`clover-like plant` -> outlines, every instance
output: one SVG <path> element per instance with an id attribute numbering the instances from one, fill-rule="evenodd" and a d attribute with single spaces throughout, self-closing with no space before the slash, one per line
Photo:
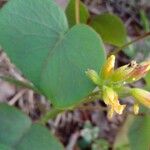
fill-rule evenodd
<path id="1" fill-rule="evenodd" d="M 131 88 L 127 85 L 140 79 L 150 70 L 150 63 L 149 61 L 138 64 L 134 62 L 118 68 L 119 69 L 114 69 L 115 63 L 115 56 L 111 55 L 106 62 L 106 56 L 104 43 L 108 43 L 119 47 L 114 53 L 118 52 L 123 48 L 144 37 L 150 35 L 150 33 L 140 37 L 132 42 L 125 44 L 126 40 L 126 31 L 123 22 L 116 15 L 105 13 L 89 19 L 90 15 L 84 4 L 78 0 L 71 0 L 66 10 L 66 14 L 53 0 L 9 0 L 0 11 L 0 45 L 6 53 L 10 59 L 22 73 L 30 82 L 32 84 L 29 84 L 11 79 L 13 78 L 1 77 L 1 78 L 19 85 L 32 89 L 46 97 L 53 104 L 53 110 L 41 118 L 38 124 L 32 124 L 30 119 L 16 109 L 4 104 L 0 104 L 0 150 L 64 150 L 63 146 L 51 135 L 47 129 L 41 125 L 39 123 L 45 124 L 49 119 L 55 117 L 58 113 L 78 107 L 82 102 L 86 102 L 88 98 L 94 96 L 93 91 L 97 85 L 99 88 L 97 92 L 98 98 L 102 99 L 108 107 L 108 117 L 112 118 L 114 113 L 122 114 L 126 106 L 125 104 L 120 104 L 119 96 L 123 95 L 127 96 L 132 95 L 135 99 L 135 103 L 133 107 L 134 113 L 138 115 L 139 109 L 139 102 L 147 107 L 150 107 L 150 93 L 142 89 L 136 88 Z"/>

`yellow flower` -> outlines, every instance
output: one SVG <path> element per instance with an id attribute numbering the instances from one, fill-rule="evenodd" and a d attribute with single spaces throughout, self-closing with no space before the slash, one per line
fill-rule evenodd
<path id="1" fill-rule="evenodd" d="M 108 114 L 109 119 L 110 117 L 111 119 L 114 113 L 115 112 L 119 114 L 122 114 L 125 107 L 125 105 L 121 105 L 119 102 L 118 97 L 118 95 L 112 88 L 105 86 L 103 88 L 103 99 L 106 105 L 108 105 L 109 109 Z"/>
<path id="2" fill-rule="evenodd" d="M 134 88 L 130 90 L 131 94 L 137 101 L 138 102 L 149 108 L 150 108 L 150 92 L 146 91 L 142 89 L 136 88 Z"/>
<path id="3" fill-rule="evenodd" d="M 111 55 L 107 60 L 104 66 L 103 67 L 102 71 L 101 76 L 103 79 L 106 79 L 113 73 L 115 64 L 115 56 L 113 55 Z"/>
<path id="4" fill-rule="evenodd" d="M 86 71 L 86 75 L 96 84 L 99 85 L 100 83 L 100 78 L 97 72 L 91 69 L 89 69 Z"/>

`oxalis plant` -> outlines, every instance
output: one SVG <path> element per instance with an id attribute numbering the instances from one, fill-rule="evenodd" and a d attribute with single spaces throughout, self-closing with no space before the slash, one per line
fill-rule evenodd
<path id="1" fill-rule="evenodd" d="M 52 0 L 10 0 L 0 11 L 0 45 L 7 54 L 10 59 L 23 74 L 31 83 L 30 84 L 12 79 L 8 77 L 1 77 L 2 79 L 33 90 L 45 96 L 53 104 L 53 109 L 45 114 L 36 124 L 32 124 L 31 120 L 24 114 L 15 108 L 4 104 L 0 104 L 0 150 L 64 150 L 63 146 L 58 141 L 43 125 L 50 119 L 67 110 L 72 110 L 79 107 L 84 102 L 93 101 L 98 99 L 103 100 L 108 107 L 108 118 L 111 119 L 115 113 L 120 114 L 126 109 L 126 105 L 119 102 L 119 97 L 131 96 L 134 98 L 133 113 L 138 114 L 140 104 L 150 108 L 150 92 L 137 88 L 131 88 L 129 85 L 145 76 L 150 69 L 150 61 L 146 61 L 138 64 L 134 61 L 129 64 L 123 66 L 115 69 L 115 56 L 120 50 L 137 41 L 150 35 L 149 32 L 126 44 L 126 33 L 125 28 L 121 20 L 115 15 L 107 13 L 100 14 L 94 18 L 91 18 L 87 9 L 81 1 L 77 0 L 71 0 L 65 12 Z M 105 51 L 104 43 L 108 43 L 118 47 L 107 59 Z"/>

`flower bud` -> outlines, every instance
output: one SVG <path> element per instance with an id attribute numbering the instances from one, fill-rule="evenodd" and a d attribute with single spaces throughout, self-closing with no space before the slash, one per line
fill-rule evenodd
<path id="1" fill-rule="evenodd" d="M 150 92 L 146 91 L 142 89 L 136 88 L 134 88 L 130 90 L 131 94 L 137 101 L 138 102 L 144 105 L 145 106 L 150 108 Z"/>
<path id="2" fill-rule="evenodd" d="M 86 71 L 86 75 L 96 84 L 99 85 L 100 83 L 100 78 L 97 72 L 91 69 L 89 69 Z"/>
<path id="3" fill-rule="evenodd" d="M 103 79 L 106 79 L 113 73 L 115 64 L 115 56 L 113 55 L 111 55 L 107 60 L 104 66 L 103 67 L 102 71 L 101 76 Z"/>
<path id="4" fill-rule="evenodd" d="M 114 82 L 116 82 L 121 81 L 119 82 L 123 81 L 126 81 L 128 79 L 129 75 L 131 72 L 132 70 L 133 72 L 133 68 L 129 67 L 129 65 L 125 65 L 121 67 L 120 67 L 114 71 L 114 72 L 111 77 L 111 80 Z"/>
<path id="5" fill-rule="evenodd" d="M 129 77 L 129 81 L 128 79 L 129 82 L 134 81 L 136 81 L 140 79 L 146 75 L 150 69 L 150 61 L 146 61 L 148 62 L 144 62 L 136 66 L 133 70 L 133 71 L 130 72 Z"/>

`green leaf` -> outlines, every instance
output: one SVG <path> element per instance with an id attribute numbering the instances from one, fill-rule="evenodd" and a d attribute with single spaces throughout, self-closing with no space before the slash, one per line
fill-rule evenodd
<path id="1" fill-rule="evenodd" d="M 66 17 L 64 13 L 53 1 L 49 0 L 39 0 L 11 0 L 1 9 L 0 14 L 0 44 L 11 59 L 12 61 L 35 86 L 40 91 L 49 99 L 51 100 L 55 107 L 63 108 L 70 107 L 81 102 L 95 87 L 88 78 L 85 73 L 88 68 L 93 69 L 96 71 L 100 71 L 103 64 L 105 60 L 105 55 L 103 43 L 97 33 L 86 25 L 77 25 L 70 29 L 68 29 L 67 21 Z"/>
<path id="2" fill-rule="evenodd" d="M 68 21 L 70 27 L 71 27 L 76 24 L 76 20 L 75 17 L 76 19 L 75 14 L 75 1 L 77 0 L 70 0 L 68 5 L 66 9 L 66 14 Z M 89 17 L 89 13 L 87 8 L 84 4 L 84 3 L 80 1 L 80 22 L 86 24 Z"/>
<path id="3" fill-rule="evenodd" d="M 0 143 L 0 150 L 15 150 L 13 149 L 12 148 L 7 146 L 8 145 L 4 145 Z"/>
<path id="4" fill-rule="evenodd" d="M 149 150 L 150 148 L 150 115 L 148 114 L 145 115 L 140 117 L 136 117 L 132 126 L 129 133 L 129 137 L 131 146 L 131 150 Z"/>
<path id="5" fill-rule="evenodd" d="M 125 44 L 126 42 L 126 40 L 127 36 L 125 27 L 121 19 L 117 16 L 113 14 L 108 13 L 104 13 L 100 15 L 99 15 L 94 18 L 93 19 L 90 24 L 101 36 L 104 42 L 114 45 L 119 47 Z"/>
<path id="6" fill-rule="evenodd" d="M 134 117 L 133 115 L 128 115 L 124 123 L 120 128 L 121 129 L 119 129 L 114 142 L 113 146 L 114 150 L 130 150 L 130 146 L 129 141 L 128 134 L 131 124 L 133 123 Z"/>
<path id="7" fill-rule="evenodd" d="M 63 150 L 63 147 L 57 140 L 50 132 L 50 131 L 43 126 L 38 124 L 33 124 L 32 126 L 31 120 L 24 114 L 15 108 L 7 105 L 5 104 L 0 104 L 0 150 L 46 150 Z"/>

